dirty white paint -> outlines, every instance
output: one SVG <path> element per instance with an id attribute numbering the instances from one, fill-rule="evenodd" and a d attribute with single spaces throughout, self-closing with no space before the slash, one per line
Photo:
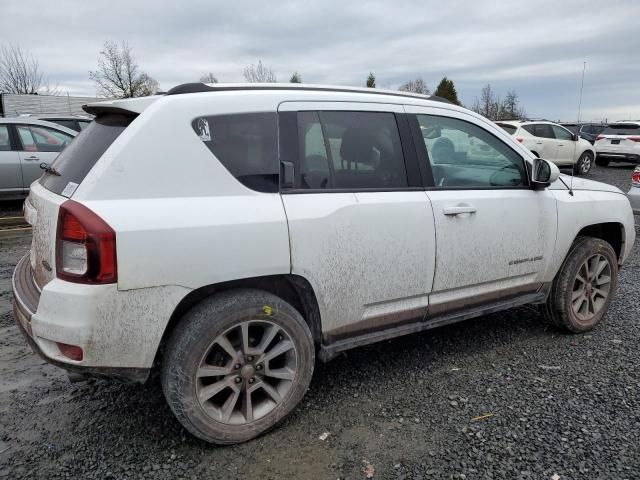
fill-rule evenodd
<path id="1" fill-rule="evenodd" d="M 386 302 L 385 314 L 415 308 L 415 297 L 430 293 L 433 278 L 435 243 L 431 206 L 424 192 L 418 191 L 405 192 L 329 193 L 283 195 L 290 231 L 292 272 L 308 279 L 313 287 L 320 305 L 323 331 L 333 330 L 372 316 L 368 305 L 377 304 L 378 311 Z"/>

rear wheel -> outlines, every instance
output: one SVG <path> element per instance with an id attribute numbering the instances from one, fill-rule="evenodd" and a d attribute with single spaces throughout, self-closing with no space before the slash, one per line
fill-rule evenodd
<path id="1" fill-rule="evenodd" d="M 591 170 L 593 163 L 593 154 L 590 152 L 584 152 L 579 158 L 575 165 L 574 164 L 573 170 L 575 175 L 586 175 Z"/>
<path id="2" fill-rule="evenodd" d="M 280 298 L 265 292 L 254 290 L 241 290 L 232 292 L 225 292 L 205 300 L 186 313 L 169 340 L 162 368 L 162 387 L 169 405 L 182 425 L 194 435 L 206 441 L 219 444 L 231 444 L 249 440 L 269 430 L 291 412 L 306 392 L 313 372 L 315 353 L 311 333 L 300 313 Z"/>
<path id="3" fill-rule="evenodd" d="M 574 243 L 561 268 L 553 282 L 550 294 L 544 307 L 545 315 L 552 324 L 563 330 L 575 333 L 588 331 L 598 324 L 605 314 L 616 290 L 618 267 L 616 254 L 610 244 L 601 239 L 588 237 L 579 237 Z"/>
<path id="4" fill-rule="evenodd" d="M 597 158 L 596 157 L 595 164 L 598 166 L 605 167 L 609 165 L 610 161 L 605 159 Z"/>

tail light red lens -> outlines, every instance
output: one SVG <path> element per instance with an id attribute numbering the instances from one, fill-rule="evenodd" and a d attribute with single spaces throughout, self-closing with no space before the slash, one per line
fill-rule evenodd
<path id="1" fill-rule="evenodd" d="M 632 174 L 632 183 L 637 186 L 640 186 L 640 168 L 636 167 L 636 168 Z"/>
<path id="2" fill-rule="evenodd" d="M 105 284 L 117 282 L 116 236 L 112 228 L 96 214 L 82 204 L 70 200 L 61 205 L 58 218 L 56 245 L 56 273 L 58 278 L 71 282 L 89 284 Z"/>
<path id="3" fill-rule="evenodd" d="M 525 140 L 524 139 L 523 137 L 516 137 L 517 142 L 521 143 Z"/>
<path id="4" fill-rule="evenodd" d="M 598 135 L 596 138 L 596 140 L 599 140 L 607 138 L 603 135 Z"/>
<path id="5" fill-rule="evenodd" d="M 640 137 L 632 136 L 631 137 L 627 137 L 628 140 L 635 142 L 640 142 Z"/>

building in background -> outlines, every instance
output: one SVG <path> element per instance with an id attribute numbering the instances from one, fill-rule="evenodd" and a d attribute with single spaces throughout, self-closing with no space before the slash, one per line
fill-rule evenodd
<path id="1" fill-rule="evenodd" d="M 63 95 L 58 96 L 46 95 L 6 94 L 0 92 L 0 117 L 12 117 L 25 114 L 40 115 L 44 114 L 49 115 L 87 115 L 81 108 L 85 104 L 108 99 L 104 98 L 71 96 Z"/>

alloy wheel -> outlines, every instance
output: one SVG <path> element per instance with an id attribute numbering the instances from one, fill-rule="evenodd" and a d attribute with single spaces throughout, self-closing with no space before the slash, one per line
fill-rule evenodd
<path id="1" fill-rule="evenodd" d="M 581 162 L 580 167 L 581 172 L 584 174 L 588 173 L 590 171 L 592 162 L 592 157 L 589 155 L 584 155 Z"/>
<path id="2" fill-rule="evenodd" d="M 582 322 L 589 322 L 600 312 L 605 305 L 610 292 L 611 282 L 611 266 L 607 258 L 600 254 L 595 254 L 586 259 L 580 267 L 574 281 L 571 299 L 572 309 L 578 320 Z"/>
<path id="3" fill-rule="evenodd" d="M 284 329 L 272 322 L 264 320 L 248 320 L 231 327 L 213 341 L 201 361 L 196 374 L 196 395 L 201 406 L 206 413 L 215 420 L 225 424 L 238 425 L 250 423 L 263 417 L 275 409 L 283 400 L 291 388 L 296 374 L 298 361 L 296 348 L 291 338 Z"/>

